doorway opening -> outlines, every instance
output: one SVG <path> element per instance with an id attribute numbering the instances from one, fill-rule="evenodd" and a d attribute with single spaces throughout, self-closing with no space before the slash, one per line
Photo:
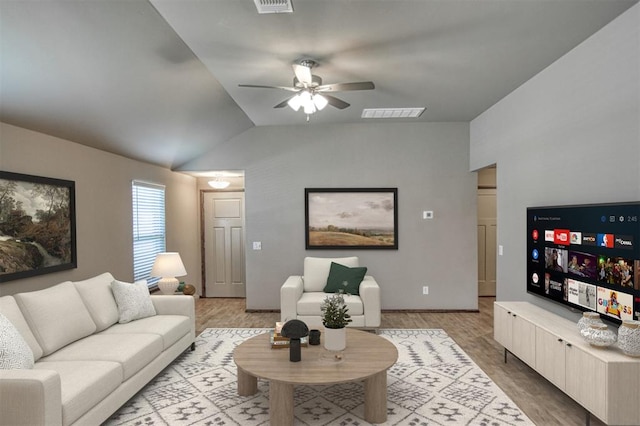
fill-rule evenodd
<path id="1" fill-rule="evenodd" d="M 496 177 L 497 169 L 496 164 L 482 169 L 478 170 L 477 203 L 478 260 L 478 297 L 496 297 L 497 248 L 497 181 Z"/>
<path id="2" fill-rule="evenodd" d="M 235 298 L 246 298 L 245 266 L 245 223 L 244 172 L 238 171 L 214 171 L 198 177 L 198 187 L 200 194 L 201 236 L 202 290 L 202 297 Z"/>

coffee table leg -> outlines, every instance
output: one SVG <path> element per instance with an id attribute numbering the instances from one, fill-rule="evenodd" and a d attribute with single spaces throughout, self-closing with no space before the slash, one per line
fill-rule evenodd
<path id="1" fill-rule="evenodd" d="M 384 423 L 387 419 L 387 373 L 386 370 L 372 376 L 364 381 L 364 414 L 365 420 L 371 423 Z"/>
<path id="2" fill-rule="evenodd" d="M 290 384 L 275 381 L 271 380 L 269 385 L 270 423 L 272 425 L 285 426 L 294 425 L 294 410 L 293 406 L 294 398 L 294 386 Z"/>
<path id="3" fill-rule="evenodd" d="M 257 378 L 245 372 L 241 369 L 237 367 L 237 378 L 238 396 L 249 396 L 255 394 L 257 391 Z"/>

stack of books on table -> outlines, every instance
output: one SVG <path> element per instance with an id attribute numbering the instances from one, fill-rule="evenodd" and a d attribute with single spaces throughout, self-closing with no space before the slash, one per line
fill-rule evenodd
<path id="1" fill-rule="evenodd" d="M 270 334 L 270 343 L 272 348 L 286 348 L 290 347 L 289 338 L 285 337 L 281 335 L 281 330 L 284 323 L 280 322 L 276 322 L 275 328 Z M 301 346 L 308 346 L 308 336 L 301 338 Z"/>

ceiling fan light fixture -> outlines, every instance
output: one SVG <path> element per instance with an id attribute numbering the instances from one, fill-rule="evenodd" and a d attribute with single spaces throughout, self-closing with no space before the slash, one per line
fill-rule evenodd
<path id="1" fill-rule="evenodd" d="M 313 102 L 315 106 L 319 111 L 324 109 L 328 103 L 328 100 L 323 96 L 319 94 L 315 94 L 314 96 L 313 94 Z"/>
<path id="2" fill-rule="evenodd" d="M 305 104 L 304 105 L 304 113 L 308 115 L 310 115 L 316 112 L 316 108 L 313 102 L 309 102 Z"/>
<path id="3" fill-rule="evenodd" d="M 289 100 L 287 103 L 294 111 L 298 111 L 302 105 L 302 100 L 299 93 L 291 98 Z"/>

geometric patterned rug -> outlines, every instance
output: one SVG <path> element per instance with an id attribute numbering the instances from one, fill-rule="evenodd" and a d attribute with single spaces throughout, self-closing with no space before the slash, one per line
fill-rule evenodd
<path id="1" fill-rule="evenodd" d="M 386 425 L 476 425 L 491 426 L 514 425 L 534 425 L 514 403 L 461 349 L 442 329 L 382 329 L 379 334 L 393 343 L 398 348 L 399 356 L 397 363 L 388 370 L 388 413 Z M 234 348 L 246 339 L 268 331 L 268 329 L 235 329 L 207 329 L 196 338 L 196 350 L 185 352 L 105 422 L 106 426 L 196 425 L 229 426 L 269 425 L 268 382 L 258 379 L 258 393 L 245 397 L 237 396 L 236 367 L 232 357 Z M 323 386 L 295 386 L 294 391 L 294 413 L 296 425 L 330 425 L 353 426 L 370 425 L 364 419 L 363 384 L 358 382 Z"/>

